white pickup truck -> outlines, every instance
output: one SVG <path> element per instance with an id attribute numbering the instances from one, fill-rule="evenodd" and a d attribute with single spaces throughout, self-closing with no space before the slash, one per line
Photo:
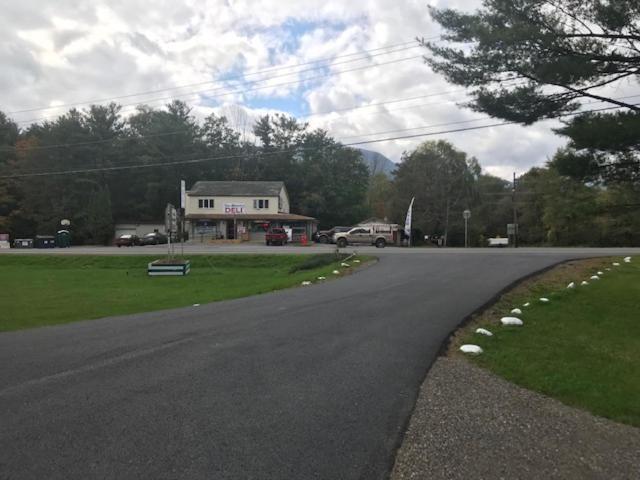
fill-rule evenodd
<path id="1" fill-rule="evenodd" d="M 383 248 L 388 244 L 394 244 L 394 236 L 393 227 L 389 226 L 382 227 L 380 226 L 358 226 L 346 232 L 341 232 L 334 234 L 333 240 L 338 247 L 343 248 L 349 245 L 359 244 L 374 245 L 378 248 Z"/>

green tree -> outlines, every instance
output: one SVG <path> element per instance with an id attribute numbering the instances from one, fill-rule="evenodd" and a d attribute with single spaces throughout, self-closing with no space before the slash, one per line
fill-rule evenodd
<path id="1" fill-rule="evenodd" d="M 468 159 L 466 153 L 460 151 L 447 141 L 429 141 L 423 143 L 410 153 L 405 154 L 397 169 L 394 183 L 394 199 L 393 204 L 394 218 L 401 222 L 412 197 L 415 197 L 413 221 L 415 227 L 425 233 L 443 235 L 445 244 L 464 244 L 462 211 L 469 207 L 474 197 L 475 182 L 480 172 L 476 159 Z"/>
<path id="2" fill-rule="evenodd" d="M 427 60 L 434 70 L 442 74 L 452 83 L 473 88 L 471 108 L 505 120 L 526 124 L 576 111 L 582 99 L 605 102 L 605 106 L 626 108 L 627 112 L 577 116 L 558 132 L 570 137 L 572 153 L 563 163 L 569 171 L 605 180 L 611 177 L 637 181 L 639 170 L 637 127 L 640 117 L 640 105 L 603 93 L 601 87 L 626 79 L 637 82 L 640 77 L 640 3 L 636 0 L 485 0 L 481 9 L 471 14 L 449 9 L 430 8 L 431 15 L 444 29 L 444 46 L 438 42 L 423 42 L 432 54 Z"/>
<path id="3" fill-rule="evenodd" d="M 391 180 L 383 171 L 370 176 L 367 194 L 367 204 L 370 216 L 382 219 L 391 217 L 391 198 L 393 189 L 393 185 Z"/>

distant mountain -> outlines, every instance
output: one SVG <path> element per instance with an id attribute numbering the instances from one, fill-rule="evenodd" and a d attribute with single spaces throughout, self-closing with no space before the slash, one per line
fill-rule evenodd
<path id="1" fill-rule="evenodd" d="M 392 176 L 392 172 L 396 169 L 397 165 L 385 156 L 377 152 L 364 149 L 358 149 L 361 151 L 364 163 L 368 166 L 371 176 L 381 172 L 390 177 Z"/>

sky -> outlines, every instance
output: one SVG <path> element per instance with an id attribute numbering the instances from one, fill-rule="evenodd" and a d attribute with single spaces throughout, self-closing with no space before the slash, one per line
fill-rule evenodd
<path id="1" fill-rule="evenodd" d="M 437 38 L 441 31 L 429 16 L 427 5 L 473 10 L 481 3 L 477 0 L 362 0 L 354 3 L 341 0 L 109 0 L 55 0 L 24 0 L 5 4 L 0 19 L 0 108 L 23 127 L 31 122 L 51 119 L 70 108 L 115 101 L 123 105 L 124 115 L 133 112 L 137 104 L 144 103 L 159 108 L 175 97 L 189 103 L 198 119 L 212 113 L 226 115 L 231 124 L 250 139 L 251 124 L 258 116 L 273 112 L 285 112 L 326 131 L 345 144 L 496 123 L 465 107 L 466 90 L 448 83 L 423 62 L 427 51 L 416 44 L 415 38 Z M 478 160 L 486 172 L 506 178 L 544 164 L 567 140 L 552 133 L 560 124 L 553 119 L 527 127 L 506 126 L 363 144 L 368 149 L 377 151 L 396 161 L 424 140 L 446 139 Z M 639 92 L 637 85 L 622 84 L 612 86 L 616 95 Z"/>

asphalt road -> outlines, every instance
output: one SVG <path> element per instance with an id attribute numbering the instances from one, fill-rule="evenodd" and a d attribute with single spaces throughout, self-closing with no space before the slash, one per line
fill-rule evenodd
<path id="1" fill-rule="evenodd" d="M 0 334 L 0 479 L 185 479 L 386 479 L 421 384 L 445 337 L 462 319 L 516 279 L 569 257 L 624 252 L 592 250 L 450 251 L 385 249 L 377 264 L 351 276 L 320 285 L 207 305 Z"/>

